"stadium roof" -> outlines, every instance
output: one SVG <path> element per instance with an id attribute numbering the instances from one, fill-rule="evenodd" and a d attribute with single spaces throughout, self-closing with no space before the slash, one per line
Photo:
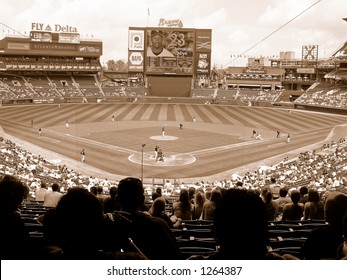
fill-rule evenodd
<path id="1" fill-rule="evenodd" d="M 347 40 L 342 47 L 337 51 L 333 54 L 333 57 L 343 57 L 347 58 Z"/>
<path id="2" fill-rule="evenodd" d="M 347 80 L 347 70 L 343 70 L 337 69 L 338 70 L 334 70 L 328 73 L 323 77 L 325 78 L 339 80 Z"/>

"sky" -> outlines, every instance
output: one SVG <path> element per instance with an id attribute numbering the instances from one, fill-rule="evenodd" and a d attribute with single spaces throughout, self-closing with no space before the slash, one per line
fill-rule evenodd
<path id="1" fill-rule="evenodd" d="M 246 56 L 275 56 L 284 51 L 295 52 L 295 58 L 300 59 L 303 45 L 318 45 L 318 58 L 326 58 L 330 56 L 342 46 L 347 39 L 347 22 L 341 19 L 347 17 L 347 0 L 341 0 L 194 0 L 56 0 L 1 0 L 0 19 L 0 39 L 16 30 L 23 34 L 29 34 L 32 23 L 40 23 L 76 27 L 82 39 L 100 39 L 103 43 L 103 54 L 100 60 L 103 65 L 109 60 L 127 60 L 128 36 L 128 27 L 157 27 L 161 18 L 169 20 L 181 19 L 184 28 L 203 28 L 212 29 L 212 64 L 218 68 L 230 66 L 238 66 L 239 60 L 238 55 Z"/>

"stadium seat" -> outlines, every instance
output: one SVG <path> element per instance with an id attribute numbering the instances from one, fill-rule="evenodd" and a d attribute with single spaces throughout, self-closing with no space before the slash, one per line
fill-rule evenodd
<path id="1" fill-rule="evenodd" d="M 180 250 L 184 257 L 184 258 L 188 258 L 194 255 L 205 256 L 207 256 L 215 252 L 216 252 L 216 250 L 211 248 L 205 247 L 198 247 L 192 246 L 194 247 L 180 247 Z"/>

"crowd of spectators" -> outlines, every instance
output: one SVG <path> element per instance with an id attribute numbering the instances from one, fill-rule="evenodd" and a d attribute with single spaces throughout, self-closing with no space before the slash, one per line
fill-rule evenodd
<path id="1" fill-rule="evenodd" d="M 281 95 L 280 91 L 271 90 L 237 89 L 201 89 L 197 88 L 192 90 L 192 97 L 194 98 L 207 99 L 209 104 L 217 104 L 220 102 L 227 100 L 239 100 L 247 104 L 257 102 L 273 102 Z"/>
<path id="2" fill-rule="evenodd" d="M 85 61 L 81 60 L 79 61 L 67 59 L 58 59 L 56 58 L 52 59 L 46 58 L 38 60 L 34 58 L 24 58 L 26 59 L 15 58 L 11 59 L 10 58 L 6 59 L 1 60 L 2 67 L 10 71 L 13 70 L 20 70 L 24 71 L 37 70 L 45 71 L 49 70 L 72 71 L 80 70 L 95 71 L 100 71 L 102 67 L 101 68 L 100 62 L 96 60 L 94 61 Z"/>
<path id="3" fill-rule="evenodd" d="M 294 104 L 302 104 L 315 106 L 326 107 L 332 108 L 347 109 L 347 84 L 340 83 L 335 85 L 331 88 L 331 87 L 327 88 L 319 85 L 315 86 L 315 84 L 309 89 L 305 92 L 297 99 L 295 100 Z"/>
<path id="4" fill-rule="evenodd" d="M 9 140 L 1 139 L 0 172 L 1 212 L 7 234 L 1 245 L 2 258 L 95 259 L 184 259 L 172 230 L 180 228 L 185 221 L 193 220 L 212 221 L 218 246 L 214 253 L 204 257 L 210 259 L 270 259 L 297 258 L 288 254 L 280 255 L 269 250 L 265 224 L 269 222 L 289 221 L 326 220 L 326 225 L 318 230 L 304 243 L 302 254 L 303 259 L 345 258 L 343 243 L 343 230 L 342 221 L 347 208 L 347 138 L 324 146 L 320 151 L 306 152 L 293 161 L 284 161 L 265 172 L 257 170 L 235 178 L 213 182 L 202 181 L 194 184 L 170 184 L 168 180 L 164 186 L 143 186 L 140 179 L 129 177 L 117 182 L 101 179 L 78 173 L 64 166 L 54 166 L 43 158 L 26 151 Z M 26 208 L 33 203 L 40 206 L 46 211 L 35 219 L 43 225 L 43 235 L 39 242 L 33 242 L 22 219 Z M 317 251 L 317 244 L 325 238 L 330 239 L 323 248 Z"/>
<path id="5" fill-rule="evenodd" d="M 124 97 L 134 99 L 144 96 L 146 90 L 144 86 L 127 86 L 127 83 L 120 84 L 110 81 L 99 81 L 98 75 L 86 75 L 74 76 L 64 75 L 42 76 L 37 79 L 35 75 L 31 76 L 5 77 L 0 77 L 0 99 L 21 99 L 44 98 L 55 98 L 92 97 L 101 98 Z M 252 106 L 260 102 L 276 102 L 286 95 L 286 91 L 269 90 L 237 89 L 228 89 L 216 88 L 204 89 L 194 88 L 191 94 L 192 98 L 206 99 L 206 104 L 217 104 L 225 101 L 236 100 L 240 101 L 244 105 Z M 342 109 L 347 109 L 347 85 L 341 82 L 334 84 L 326 82 L 319 83 L 314 83 L 308 90 L 301 92 L 300 97 L 295 100 L 293 104 L 315 106 Z M 51 77 L 55 77 L 55 81 L 50 81 Z"/>
<path id="6" fill-rule="evenodd" d="M 81 74 L 80 76 L 62 75 L 53 75 L 47 76 L 43 75 L 21 76 L 16 77 L 4 76 L 0 76 L 0 99 L 5 100 L 27 99 L 38 98 L 36 99 L 47 98 L 55 98 L 90 97 L 97 97 L 101 98 L 110 97 L 120 97 L 135 98 L 139 96 L 143 96 L 145 91 L 145 87 L 137 87 L 133 86 L 119 85 L 116 83 L 101 83 L 96 75 L 85 75 Z"/>
<path id="7" fill-rule="evenodd" d="M 285 159 L 277 164 L 265 170 L 261 167 L 256 170 L 247 172 L 242 175 L 238 174 L 227 179 L 222 178 L 218 181 L 204 181 L 192 183 L 172 184 L 169 179 L 163 186 L 162 192 L 167 196 L 173 195 L 179 197 L 182 188 L 192 187 L 195 189 L 211 190 L 216 187 L 225 188 L 233 187 L 242 182 L 242 187 L 246 189 L 251 189 L 260 192 L 265 185 L 270 185 L 273 197 L 278 198 L 281 187 L 286 186 L 290 189 L 301 187 L 315 188 L 321 197 L 326 191 L 333 190 L 337 190 L 347 194 L 347 138 L 345 137 L 336 142 L 332 141 L 323 145 L 319 151 L 315 150 L 301 153 L 299 157 L 293 160 L 289 161 Z M 32 154 L 9 140 L 1 138 L 0 143 L 1 154 L 0 155 L 0 174 L 11 174 L 16 176 L 29 186 L 31 193 L 41 186 L 42 181 L 48 184 L 57 183 L 61 186 L 60 191 L 66 192 L 69 187 L 82 186 L 89 190 L 93 186 L 101 186 L 107 193 L 112 186 L 116 186 L 118 182 L 105 179 L 98 178 L 72 170 L 65 165 L 59 165 L 49 162 L 39 155 Z M 154 186 L 146 186 L 145 190 L 146 196 L 152 196 Z"/>

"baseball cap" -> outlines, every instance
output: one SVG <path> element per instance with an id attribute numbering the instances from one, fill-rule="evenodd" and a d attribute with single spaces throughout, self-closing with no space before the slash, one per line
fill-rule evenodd
<path id="1" fill-rule="evenodd" d="M 152 37 L 157 35 L 162 37 L 163 39 L 164 36 L 162 31 L 160 30 L 152 30 L 151 33 L 151 37 Z"/>

